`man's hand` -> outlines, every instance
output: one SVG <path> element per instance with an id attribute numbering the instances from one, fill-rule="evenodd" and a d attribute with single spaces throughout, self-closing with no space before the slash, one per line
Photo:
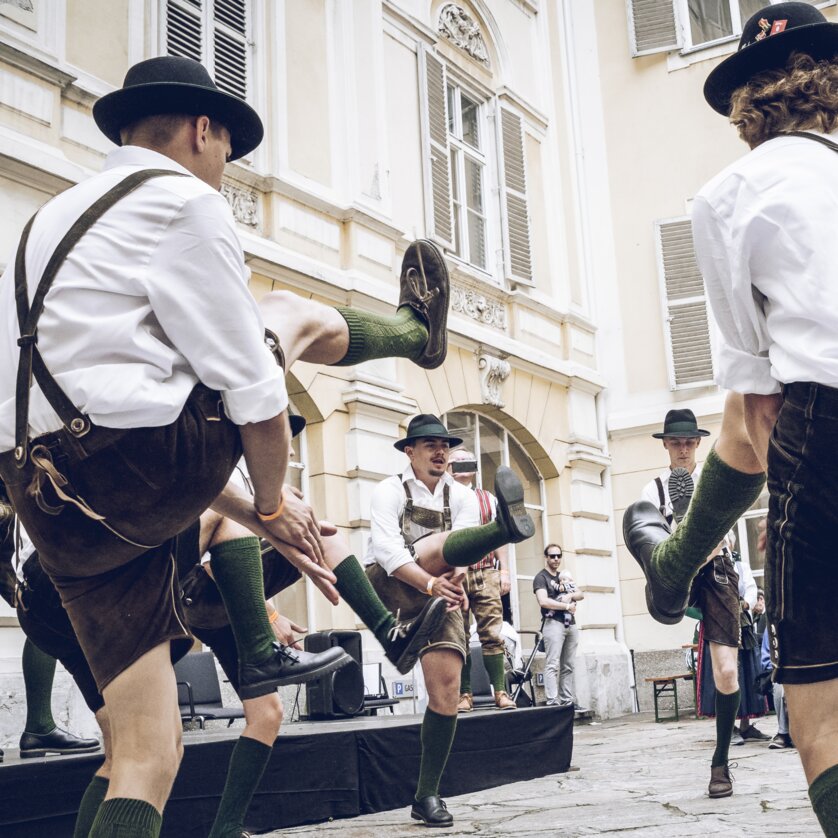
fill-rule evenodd
<path id="1" fill-rule="evenodd" d="M 432 596 L 437 596 L 446 600 L 448 611 L 460 609 L 465 605 L 465 611 L 468 606 L 468 600 L 463 585 L 464 575 L 461 570 L 455 568 L 435 578 L 431 592 Z"/>
<path id="2" fill-rule="evenodd" d="M 311 558 L 296 545 L 277 539 L 265 531 L 257 534 L 261 535 L 294 566 L 310 579 L 326 598 L 334 605 L 339 604 L 340 596 L 335 586 L 336 577 L 326 566 L 315 563 Z M 327 522 L 323 522 L 321 527 L 322 535 L 333 535 L 336 531 L 335 526 Z"/>
<path id="3" fill-rule="evenodd" d="M 294 635 L 294 632 L 304 634 L 307 632 L 307 628 L 296 625 L 282 614 L 278 614 L 271 624 L 274 635 L 280 644 L 298 649 L 301 648 Z"/>
<path id="4" fill-rule="evenodd" d="M 311 561 L 319 565 L 323 565 L 323 549 L 320 534 L 320 526 L 311 507 L 303 501 L 299 492 L 286 484 L 283 488 L 284 508 L 280 517 L 270 521 L 261 521 L 262 525 L 271 538 L 296 547 L 301 552 Z M 283 555 L 287 554 L 282 549 Z"/>
<path id="5" fill-rule="evenodd" d="M 575 614 L 577 609 L 577 605 L 575 601 L 570 601 L 568 604 L 566 611 L 571 614 Z"/>

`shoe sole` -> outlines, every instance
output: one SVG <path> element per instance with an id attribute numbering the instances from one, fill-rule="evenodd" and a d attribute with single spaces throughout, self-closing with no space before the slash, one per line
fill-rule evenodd
<path id="1" fill-rule="evenodd" d="M 708 797 L 712 799 L 717 799 L 724 798 L 732 796 L 733 792 L 732 787 L 731 789 L 722 793 L 717 793 L 713 794 L 708 792 Z"/>
<path id="2" fill-rule="evenodd" d="M 422 816 L 411 811 L 411 817 L 415 820 L 421 821 L 426 827 L 433 828 L 450 828 L 454 825 L 453 821 L 445 823 L 433 823 L 428 821 Z"/>
<path id="3" fill-rule="evenodd" d="M 495 494 L 498 500 L 498 511 L 512 543 L 518 543 L 532 537 L 535 533 L 535 526 L 524 505 L 524 492 L 522 483 L 516 474 L 510 469 L 506 467 L 500 467 L 496 473 L 495 482 Z"/>
<path id="4" fill-rule="evenodd" d="M 60 756 L 67 755 L 92 753 L 101 750 L 101 744 L 94 747 L 58 749 L 44 748 L 46 749 L 35 749 L 21 750 L 19 755 L 23 759 L 43 757 L 50 755 Z"/>
<path id="5" fill-rule="evenodd" d="M 668 481 L 668 486 L 670 498 L 673 510 L 673 517 L 676 523 L 680 523 L 685 516 L 691 500 L 694 490 L 694 484 L 692 478 L 687 471 L 685 474 L 671 475 Z"/>
<path id="6" fill-rule="evenodd" d="M 430 332 L 432 328 L 435 335 L 440 338 L 439 345 L 431 356 L 426 356 L 424 350 L 420 358 L 414 362 L 426 369 L 435 369 L 443 364 L 447 356 L 447 321 L 450 304 L 450 280 L 446 263 L 442 252 L 436 244 L 426 239 L 420 239 L 412 243 L 408 248 L 415 245 L 417 251 L 420 255 L 420 265 L 429 260 L 434 262 L 444 278 L 444 282 L 439 284 L 440 292 L 447 300 L 442 312 L 441 321 L 436 324 L 427 324 L 429 331 L 428 345 L 431 341 Z M 406 305 L 413 308 L 409 302 L 400 303 L 399 308 Z"/>
<path id="7" fill-rule="evenodd" d="M 275 691 L 279 687 L 306 683 L 315 680 L 340 669 L 349 664 L 354 659 L 346 652 L 341 656 L 328 663 L 302 674 L 292 674 L 284 677 L 251 684 L 246 688 L 240 688 L 238 696 L 242 699 L 248 699 L 257 698 Z"/>
<path id="8" fill-rule="evenodd" d="M 395 664 L 399 674 L 408 674 L 416 664 L 420 652 L 427 644 L 429 636 L 437 629 L 444 619 L 447 606 L 445 600 L 439 598 L 436 602 L 432 603 L 421 627 Z"/>
<path id="9" fill-rule="evenodd" d="M 679 623 L 683 620 L 684 612 L 674 615 L 659 610 L 655 606 L 648 581 L 646 581 L 644 590 L 647 609 L 655 621 L 667 625 L 674 625 Z M 648 580 L 647 571 L 644 562 L 629 549 L 629 553 L 639 566 L 643 574 L 645 580 Z M 630 540 L 625 514 L 623 520 L 623 528 L 624 544 L 628 545 Z"/>

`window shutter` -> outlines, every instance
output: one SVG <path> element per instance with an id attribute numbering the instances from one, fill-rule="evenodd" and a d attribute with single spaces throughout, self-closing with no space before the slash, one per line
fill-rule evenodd
<path id="1" fill-rule="evenodd" d="M 426 211 L 426 228 L 428 237 L 449 249 L 453 248 L 452 194 L 448 136 L 448 121 L 445 65 L 426 48 L 419 50 L 420 64 L 420 91 L 422 103 L 422 128 L 424 143 Z"/>
<path id="2" fill-rule="evenodd" d="M 656 222 L 659 267 L 661 280 L 665 329 L 670 376 L 670 386 L 672 390 L 712 385 L 714 372 L 707 307 L 703 280 L 695 257 L 691 223 L 689 217 Z"/>
<path id="3" fill-rule="evenodd" d="M 175 0 L 168 0 L 166 11 L 166 50 L 168 55 L 186 57 L 199 61 L 203 60 L 202 16 L 200 0 L 193 2 L 186 2 Z"/>
<path id="4" fill-rule="evenodd" d="M 215 0 L 213 11 L 214 42 L 213 47 L 213 59 L 214 79 L 221 90 L 243 99 L 247 98 L 248 57 L 246 0 Z"/>
<path id="5" fill-rule="evenodd" d="M 682 45 L 681 35 L 675 13 L 674 0 L 627 0 L 627 12 L 630 44 L 632 57 L 679 49 Z"/>
<path id="6" fill-rule="evenodd" d="M 533 276 L 530 240 L 530 227 L 526 189 L 526 171 L 523 138 L 523 127 L 521 117 L 509 110 L 500 106 L 498 123 L 500 156 L 500 176 L 505 275 L 508 280 L 532 284 Z"/>

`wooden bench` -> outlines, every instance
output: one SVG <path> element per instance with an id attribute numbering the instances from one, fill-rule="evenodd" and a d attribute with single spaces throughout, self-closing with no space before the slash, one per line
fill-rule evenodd
<path id="1" fill-rule="evenodd" d="M 677 684 L 679 680 L 691 681 L 695 684 L 694 673 L 689 672 L 672 675 L 665 675 L 646 678 L 645 681 L 652 684 L 654 701 L 655 715 L 656 722 L 672 720 L 679 720 L 679 713 Z M 659 714 L 659 697 L 668 695 L 672 695 L 674 700 L 674 716 L 661 718 Z"/>

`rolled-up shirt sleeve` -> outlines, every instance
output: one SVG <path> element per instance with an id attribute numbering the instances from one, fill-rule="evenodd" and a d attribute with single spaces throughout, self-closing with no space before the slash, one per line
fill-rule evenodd
<path id="1" fill-rule="evenodd" d="M 719 214 L 700 194 L 693 203 L 692 220 L 696 256 L 704 281 L 713 320 L 717 329 L 717 366 L 716 381 L 721 387 L 741 393 L 768 394 L 779 391 L 779 384 L 772 375 L 769 354 L 770 342 L 760 293 L 752 284 L 752 259 L 761 239 L 766 233 L 758 219 L 732 232 Z"/>
<path id="2" fill-rule="evenodd" d="M 372 492 L 370 516 L 370 552 L 374 559 L 385 571 L 389 576 L 399 568 L 415 560 L 405 544 L 399 523 L 405 497 L 401 484 L 398 480 L 388 479 L 378 485 Z"/>
<path id="3" fill-rule="evenodd" d="M 472 489 L 467 489 L 461 494 L 458 490 L 456 494 L 459 498 L 459 502 L 455 505 L 452 497 L 452 530 L 458 530 L 466 528 L 479 526 L 481 521 L 479 504 L 476 493 Z M 455 482 L 452 486 L 458 486 Z"/>
<path id="4" fill-rule="evenodd" d="M 238 425 L 267 420 L 283 412 L 289 404 L 283 372 L 264 343 L 264 327 L 255 301 L 247 288 L 247 274 L 229 206 L 220 195 L 201 195 L 189 199 L 168 226 L 150 260 L 143 283 L 153 311 L 165 335 L 185 358 L 203 384 L 220 392 L 229 418 Z"/>

